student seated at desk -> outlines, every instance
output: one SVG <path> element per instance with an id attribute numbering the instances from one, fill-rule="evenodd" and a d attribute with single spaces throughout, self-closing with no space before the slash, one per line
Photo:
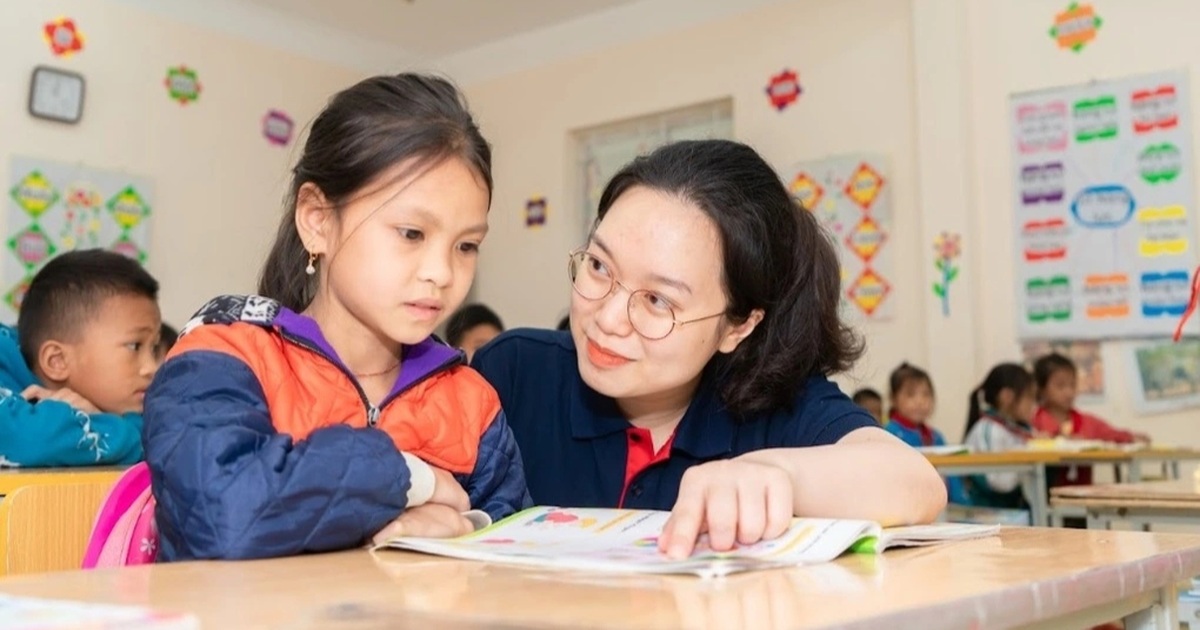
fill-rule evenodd
<path id="1" fill-rule="evenodd" d="M 904 362 L 891 373 L 889 380 L 890 397 L 892 404 L 888 421 L 883 428 L 912 447 L 945 446 L 946 441 L 942 433 L 926 423 L 934 411 L 935 398 L 931 377 L 922 369 Z M 967 499 L 966 491 L 961 477 L 946 477 L 949 503 L 965 503 Z"/>
<path id="2" fill-rule="evenodd" d="M 1032 426 L 1039 435 L 1077 439 L 1099 440 L 1118 443 L 1149 442 L 1150 438 L 1146 435 L 1116 428 L 1095 416 L 1081 412 L 1074 407 L 1077 393 L 1078 371 L 1074 361 L 1060 354 L 1052 353 L 1039 358 L 1034 364 L 1034 373 L 1039 393 L 1039 407 L 1034 415 Z M 1050 467 L 1048 486 L 1075 485 L 1087 485 L 1092 483 L 1092 466 L 1071 466 L 1067 467 Z"/>
<path id="3" fill-rule="evenodd" d="M 369 78 L 335 95 L 314 122 L 294 174 L 278 236 L 261 274 L 258 296 L 222 296 L 211 301 L 187 325 L 147 395 L 145 441 L 161 544 L 158 561 L 263 558 L 351 548 L 394 535 L 449 537 L 469 533 L 479 521 L 462 514 L 473 507 L 498 520 L 530 504 L 521 458 L 493 387 L 463 363 L 460 353 L 431 337 L 438 323 L 463 301 L 473 279 L 492 194 L 490 149 L 456 89 L 444 79 L 412 74 Z"/>
<path id="4" fill-rule="evenodd" d="M 883 400 L 879 392 L 874 389 L 869 387 L 858 389 L 852 396 L 852 402 L 858 405 L 868 412 L 882 426 L 886 424 L 883 414 Z"/>
<path id="5" fill-rule="evenodd" d="M 980 386 L 971 394 L 964 443 L 977 452 L 995 452 L 1021 449 L 1033 435 L 1029 422 L 1036 406 L 1036 388 L 1033 376 L 1022 366 L 1012 363 L 1003 363 L 994 367 Z M 1027 498 L 1023 496 L 1020 486 L 1020 474 L 1016 472 L 970 476 L 966 485 L 970 503 L 979 506 L 1002 508 L 1027 508 Z"/>
<path id="6" fill-rule="evenodd" d="M 0 465 L 30 467 L 131 464 L 143 458 L 141 440 L 143 396 L 159 366 L 155 351 L 160 335 L 160 314 L 157 302 L 158 282 L 136 262 L 117 253 L 97 249 L 66 252 L 50 260 L 33 278 L 20 309 L 17 329 L 0 325 Z"/>

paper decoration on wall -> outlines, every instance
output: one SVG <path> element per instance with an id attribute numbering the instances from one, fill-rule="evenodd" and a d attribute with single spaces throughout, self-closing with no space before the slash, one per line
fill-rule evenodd
<path id="1" fill-rule="evenodd" d="M 1170 335 L 1188 303 L 1190 271 L 1197 266 L 1194 173 L 1186 72 L 1174 71 L 1015 95 L 1010 98 L 1015 166 L 1014 220 L 1018 334 L 1021 339 L 1097 339 L 1131 337 L 1161 337 Z"/>
<path id="2" fill-rule="evenodd" d="M 1090 4 L 1081 4 L 1073 1 L 1064 11 L 1057 14 L 1049 33 L 1061 49 L 1069 49 L 1077 53 L 1096 38 L 1098 30 L 1102 25 L 1102 19 L 1096 13 L 1094 7 Z"/>
<path id="3" fill-rule="evenodd" d="M 849 155 L 797 164 L 786 178 L 792 195 L 801 205 L 812 213 L 838 246 L 843 292 L 843 306 L 856 309 L 870 319 L 886 319 L 893 314 L 892 302 L 889 298 L 892 288 L 887 278 L 892 274 L 891 249 L 887 243 L 892 220 L 889 189 L 886 183 L 886 159 L 876 155 Z"/>
<path id="4" fill-rule="evenodd" d="M 954 263 L 961 256 L 961 238 L 959 234 L 950 232 L 943 232 L 935 238 L 933 247 L 935 252 L 934 262 L 940 278 L 932 284 L 933 293 L 941 300 L 943 315 L 948 317 L 950 313 L 950 285 L 958 277 L 959 269 Z"/>
<path id="5" fill-rule="evenodd" d="M 144 263 L 148 249 L 149 226 L 152 214 L 152 186 L 147 179 L 126 174 L 28 157 L 12 156 L 10 163 L 10 181 L 16 182 L 8 194 L 6 249 L 8 261 L 3 267 L 1 319 L 13 321 L 32 277 L 44 263 L 58 253 L 84 248 L 104 247 Z"/>
<path id="6" fill-rule="evenodd" d="M 178 101 L 183 106 L 198 99 L 202 88 L 196 71 L 183 65 L 169 68 L 164 83 L 171 99 Z"/>
<path id="7" fill-rule="evenodd" d="M 262 121 L 262 131 L 265 138 L 272 144 L 278 146 L 286 146 L 291 140 L 294 128 L 294 122 L 292 118 L 285 113 L 279 110 L 272 109 L 267 112 Z"/>
<path id="8" fill-rule="evenodd" d="M 1132 405 L 1138 413 L 1162 413 L 1200 406 L 1200 338 L 1188 338 L 1178 343 L 1167 340 L 1144 342 L 1132 346 L 1129 367 L 1129 381 L 1134 384 L 1132 391 Z"/>
<path id="9" fill-rule="evenodd" d="M 1033 341 L 1022 344 L 1022 352 L 1025 364 L 1032 371 L 1035 361 L 1048 354 L 1055 353 L 1068 357 L 1075 363 L 1078 372 L 1077 389 L 1077 404 L 1088 405 L 1103 403 L 1105 396 L 1105 371 L 1100 342 L 1091 340 L 1050 340 L 1048 341 Z"/>
<path id="10" fill-rule="evenodd" d="M 60 17 L 44 25 L 43 38 L 50 48 L 51 52 L 56 56 L 67 58 L 78 52 L 82 51 L 85 42 L 83 34 L 78 30 L 73 19 Z"/>
<path id="11" fill-rule="evenodd" d="M 772 106 L 781 112 L 796 101 L 803 92 L 799 82 L 797 73 L 791 69 L 786 69 L 778 74 L 772 76 L 766 89 L 766 93 Z"/>
<path id="12" fill-rule="evenodd" d="M 528 199 L 525 206 L 525 223 L 526 227 L 536 227 L 544 225 L 546 221 L 547 211 L 547 201 L 545 197 L 538 196 Z"/>

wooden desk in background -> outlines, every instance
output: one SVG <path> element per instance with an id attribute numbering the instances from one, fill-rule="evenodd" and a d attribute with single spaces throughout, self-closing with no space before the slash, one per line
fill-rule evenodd
<path id="1" fill-rule="evenodd" d="M 1200 536 L 1133 532 L 1005 528 L 1000 537 L 920 549 L 890 551 L 881 556 L 852 555 L 824 565 L 742 574 L 711 582 L 683 576 L 618 576 L 519 569 L 384 550 L 374 555 L 364 550 L 252 562 L 197 562 L 27 576 L 0 580 L 0 592 L 14 595 L 136 605 L 195 614 L 205 628 L 240 627 L 345 628 L 384 627 L 503 628 L 525 627 L 736 628 L 1083 628 L 1125 616 L 1133 629 L 1177 628 L 1175 584 L 1200 572 Z"/>
<path id="2" fill-rule="evenodd" d="M 1114 520 L 1126 520 L 1146 528 L 1153 523 L 1168 523 L 1200 525 L 1200 486 L 1191 479 L 1169 481 L 1089 486 L 1067 486 L 1053 489 L 1051 501 L 1056 508 L 1065 507 L 1083 510 L 1087 516 L 1089 528 L 1110 529 Z"/>
<path id="3" fill-rule="evenodd" d="M 1049 507 L 1046 499 L 1047 493 L 1045 466 L 1046 462 L 1056 460 L 1055 455 L 1040 451 L 1010 451 L 1006 452 L 966 453 L 950 455 L 926 455 L 927 459 L 945 476 L 961 476 L 996 473 L 1017 473 L 1021 475 L 1021 484 L 1025 495 L 1030 501 L 1031 524 L 1035 526 L 1044 526 L 1048 523 Z"/>
<path id="4" fill-rule="evenodd" d="M 0 497 L 9 494 L 16 489 L 23 486 L 62 483 L 79 483 L 101 481 L 106 481 L 114 482 L 126 468 L 122 466 L 100 467 L 40 468 L 0 468 Z"/>

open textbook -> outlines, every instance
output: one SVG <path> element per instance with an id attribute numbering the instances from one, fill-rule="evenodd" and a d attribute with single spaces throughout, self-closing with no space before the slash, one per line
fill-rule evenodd
<path id="1" fill-rule="evenodd" d="M 940 524 L 883 529 L 870 521 L 796 518 L 790 528 L 778 538 L 724 552 L 713 551 L 703 536 L 690 558 L 673 561 L 658 552 L 657 541 L 670 512 L 620 509 L 534 507 L 523 511 L 469 535 L 455 539 L 395 538 L 379 546 L 470 560 L 546 568 L 629 573 L 681 573 L 712 577 L 750 570 L 828 562 L 847 552 L 878 553 L 890 547 L 924 545 L 996 535 L 999 528 L 994 525 Z"/>

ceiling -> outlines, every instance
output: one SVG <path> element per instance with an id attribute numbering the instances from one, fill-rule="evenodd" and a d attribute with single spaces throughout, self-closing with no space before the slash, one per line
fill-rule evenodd
<path id="1" fill-rule="evenodd" d="M 545 64 L 747 12 L 768 5 L 797 0 L 115 0 L 166 17 L 314 59 L 369 73 L 392 72 L 402 69 L 437 70 L 448 74 L 461 84 L 481 81 Z"/>
<path id="2" fill-rule="evenodd" d="M 244 3 L 258 5 L 301 19 L 399 48 L 421 58 L 438 58 L 633 2 L 637 0 L 292 0 L 240 0 Z"/>

